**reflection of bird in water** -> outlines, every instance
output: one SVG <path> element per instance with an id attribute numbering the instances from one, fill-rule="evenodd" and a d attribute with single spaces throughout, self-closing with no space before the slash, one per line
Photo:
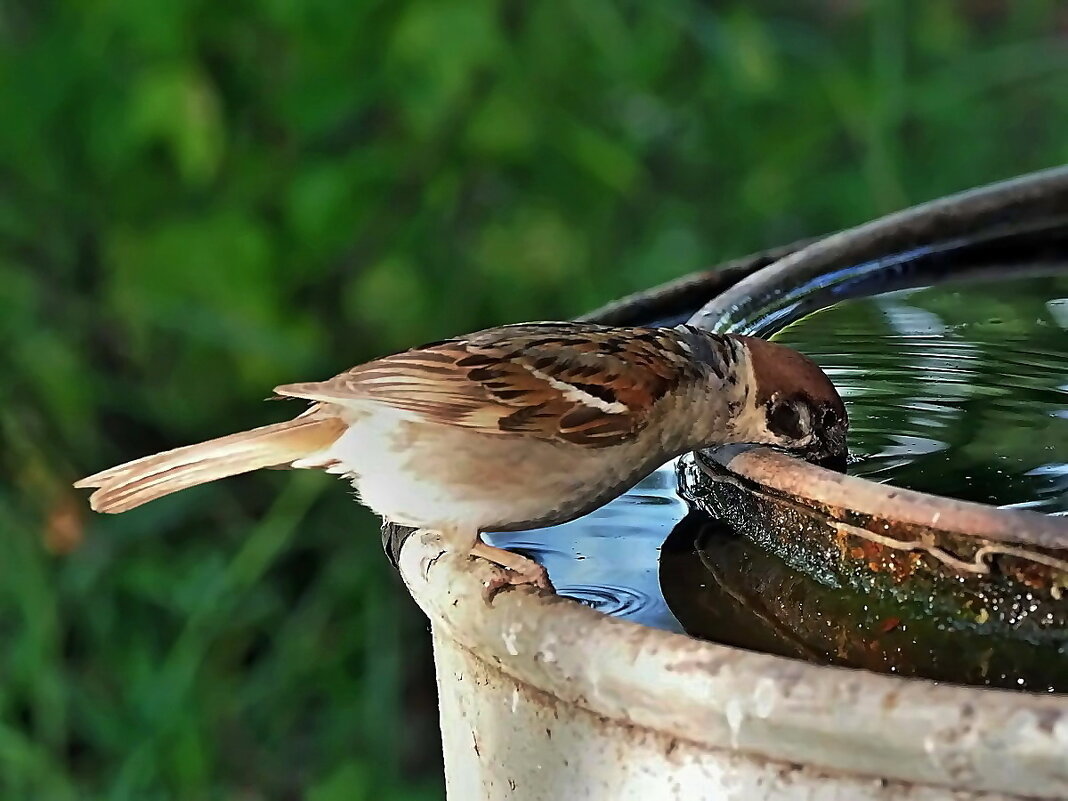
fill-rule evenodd
<path id="1" fill-rule="evenodd" d="M 807 451 L 815 457 L 842 454 L 847 424 L 844 406 L 832 384 L 813 362 L 786 347 L 747 337 L 714 334 L 694 328 L 621 328 L 574 323 L 535 323 L 499 327 L 434 343 L 363 364 L 324 382 L 283 385 L 276 394 L 313 401 L 311 407 L 295 419 L 143 458 L 85 478 L 76 486 L 97 488 L 89 500 L 96 511 L 121 512 L 180 489 L 265 467 L 318 468 L 350 479 L 364 504 L 391 522 L 439 532 L 447 545 L 511 569 L 500 582 L 549 585 L 544 569 L 526 557 L 483 543 L 480 532 L 533 528 L 566 522 L 599 507 L 673 456 L 696 448 L 731 442 L 761 443 Z"/>

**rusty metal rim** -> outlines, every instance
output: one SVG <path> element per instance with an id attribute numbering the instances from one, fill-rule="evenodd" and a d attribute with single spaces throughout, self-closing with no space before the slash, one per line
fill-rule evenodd
<path id="1" fill-rule="evenodd" d="M 747 481 L 804 503 L 859 514 L 892 525 L 910 525 L 955 534 L 973 536 L 993 541 L 1051 548 L 1068 548 L 1068 519 L 1027 510 L 1007 509 L 900 488 L 834 472 L 799 460 L 786 454 L 759 447 L 732 447 L 704 451 L 698 456 L 697 465 L 707 471 L 702 460 L 711 460 L 733 474 Z"/>

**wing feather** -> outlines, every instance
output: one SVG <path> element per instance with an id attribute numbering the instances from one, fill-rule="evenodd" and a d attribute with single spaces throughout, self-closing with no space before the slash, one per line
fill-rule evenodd
<path id="1" fill-rule="evenodd" d="M 421 416 L 430 422 L 466 427 L 490 434 L 535 436 L 541 439 L 601 447 L 622 443 L 636 435 L 646 423 L 655 404 L 693 369 L 687 346 L 674 329 L 613 328 L 584 324 L 542 324 L 498 327 L 459 339 L 437 342 L 361 365 L 324 382 L 281 385 L 274 391 L 280 395 L 341 404 L 380 403 Z"/>

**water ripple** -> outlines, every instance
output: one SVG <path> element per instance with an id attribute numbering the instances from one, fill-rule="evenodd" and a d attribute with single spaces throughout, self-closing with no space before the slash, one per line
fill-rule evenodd
<path id="1" fill-rule="evenodd" d="M 558 591 L 605 613 L 667 630 L 681 631 L 681 627 L 668 609 L 661 592 L 658 566 L 661 546 L 677 522 L 686 515 L 687 506 L 676 494 L 675 470 L 673 461 L 653 473 L 628 492 L 585 517 L 562 525 L 524 532 L 490 534 L 486 537 L 492 544 L 520 551 L 544 565 Z"/>
<path id="2" fill-rule="evenodd" d="M 663 600 L 658 594 L 653 596 L 630 587 L 610 584 L 599 584 L 597 585 L 570 585 L 557 587 L 558 594 L 571 598 L 605 614 L 622 617 L 630 617 L 637 613 L 643 613 L 653 605 L 662 604 Z"/>
<path id="3" fill-rule="evenodd" d="M 1068 317 L 1064 311 L 1068 280 L 1064 275 L 1005 280 L 994 288 L 990 283 L 950 284 L 873 298 L 850 300 L 792 324 L 774 338 L 807 353 L 825 368 L 844 396 L 851 415 L 850 449 L 861 458 L 850 467 L 852 473 L 902 486 L 989 503 L 1054 513 L 1068 510 L 1068 485 L 1061 467 L 1068 462 Z"/>

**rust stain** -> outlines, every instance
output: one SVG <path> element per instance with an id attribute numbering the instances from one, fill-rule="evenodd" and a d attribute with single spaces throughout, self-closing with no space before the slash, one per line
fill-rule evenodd
<path id="1" fill-rule="evenodd" d="M 902 623 L 901 618 L 897 617 L 890 617 L 883 621 L 879 628 L 880 632 L 884 634 L 889 632 L 898 627 Z"/>
<path id="2" fill-rule="evenodd" d="M 858 537 L 847 530 L 838 529 L 837 538 L 840 542 L 846 537 L 855 541 L 847 550 L 839 544 L 839 550 L 847 554 L 852 560 L 863 563 L 867 569 L 873 573 L 887 575 L 899 584 L 912 577 L 923 564 L 923 556 L 922 552 L 890 548 L 880 543 Z M 908 538 L 902 542 L 910 542 Z"/>
<path id="3" fill-rule="evenodd" d="M 1041 590 L 1057 586 L 1059 572 L 1049 566 L 1010 557 L 1002 557 L 999 561 L 999 567 L 1003 573 L 1029 589 Z"/>

